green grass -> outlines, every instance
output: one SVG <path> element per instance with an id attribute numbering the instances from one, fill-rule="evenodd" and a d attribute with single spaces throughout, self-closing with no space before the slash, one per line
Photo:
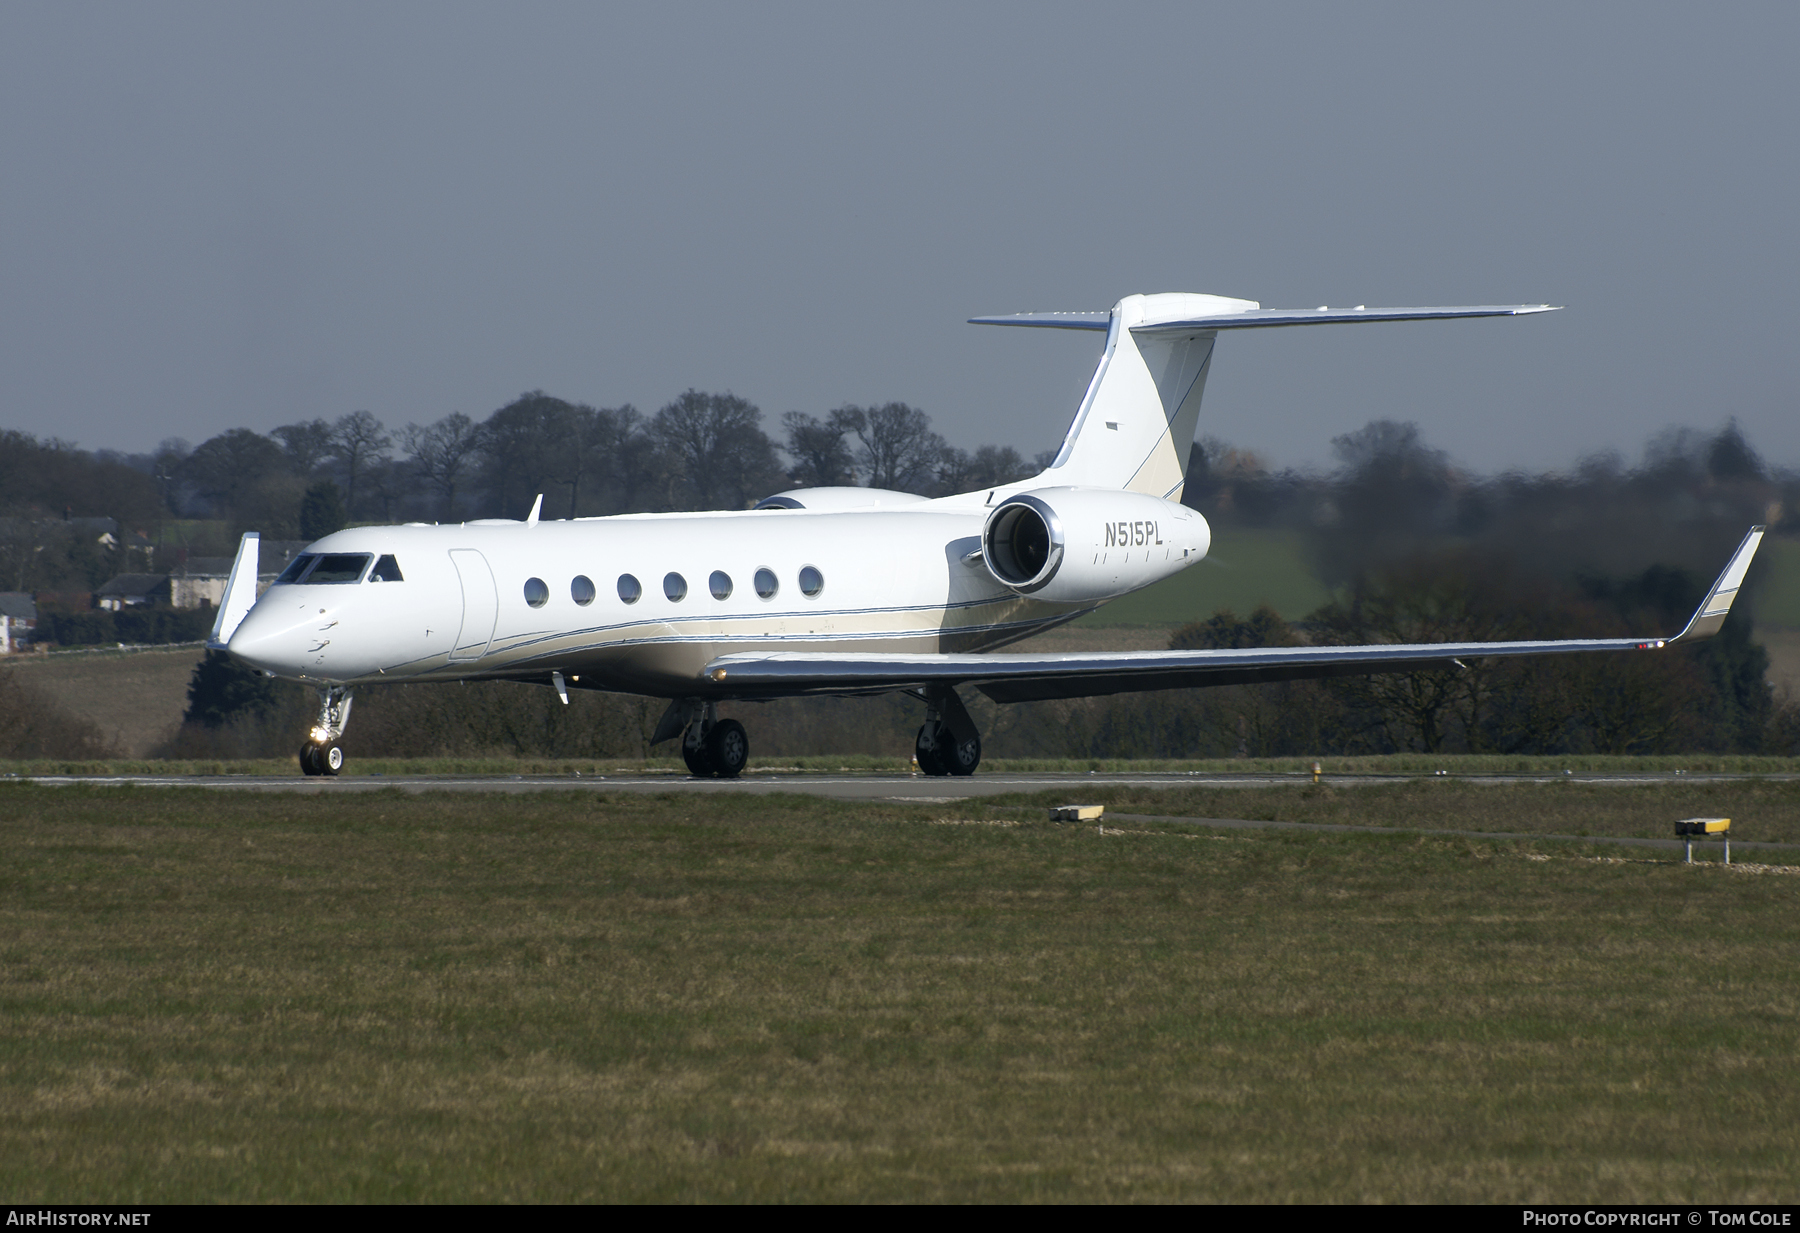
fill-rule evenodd
<path id="1" fill-rule="evenodd" d="M 1289 621 L 1303 618 L 1331 599 L 1328 589 L 1315 577 L 1306 556 L 1305 538 L 1299 532 L 1240 528 L 1215 528 L 1212 548 L 1205 559 L 1161 583 L 1113 601 L 1075 623 L 1075 627 L 1140 626 L 1173 627 L 1205 618 L 1226 607 L 1245 617 L 1266 602 Z"/>
<path id="2" fill-rule="evenodd" d="M 1785 1202 L 1800 1162 L 1800 1005 L 1789 960 L 1800 940 L 1800 877 L 1592 857 L 1585 848 L 1408 836 L 1217 833 L 1177 826 L 1048 826 L 1036 806 L 845 804 L 776 796 L 273 796 L 192 790 L 54 789 L 0 785 L 0 1185 L 14 1202 L 739 1200 Z M 1466 818 L 1475 793 L 1569 823 L 1595 806 L 1576 786 L 1421 785 L 1360 791 L 1236 791 L 1220 799 L 1133 796 L 1146 814 L 1188 807 L 1336 811 L 1335 818 Z M 1731 815 L 1794 809 L 1787 785 L 1734 784 L 1759 796 L 1703 798 Z M 1679 798 L 1616 787 L 1612 796 L 1659 820 Z"/>

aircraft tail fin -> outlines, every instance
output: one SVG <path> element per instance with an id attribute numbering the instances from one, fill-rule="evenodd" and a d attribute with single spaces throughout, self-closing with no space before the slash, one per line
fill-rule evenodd
<path id="1" fill-rule="evenodd" d="M 1209 295 L 1172 293 L 1126 297 L 1108 313 L 1041 313 L 971 319 L 973 323 L 1107 332 L 1106 348 L 1057 456 L 1041 478 L 1059 484 L 1118 488 L 1180 501 L 1204 387 L 1218 331 L 1230 329 L 1520 315 L 1553 310 L 1549 305 L 1473 306 L 1440 308 L 1263 310 L 1257 302 Z"/>

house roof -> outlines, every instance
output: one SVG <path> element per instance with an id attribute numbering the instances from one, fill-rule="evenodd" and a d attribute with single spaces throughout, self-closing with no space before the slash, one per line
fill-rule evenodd
<path id="1" fill-rule="evenodd" d="M 38 615 L 35 601 L 29 593 L 19 592 L 0 592 L 0 616 L 18 619 L 35 620 Z"/>
<path id="2" fill-rule="evenodd" d="M 135 596 L 148 595 L 167 583 L 169 575 L 157 574 L 122 574 L 110 580 L 94 593 L 100 596 Z"/>

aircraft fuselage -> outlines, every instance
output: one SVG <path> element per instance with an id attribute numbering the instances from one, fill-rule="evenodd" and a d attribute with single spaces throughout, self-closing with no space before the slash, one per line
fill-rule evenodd
<path id="1" fill-rule="evenodd" d="M 320 685 L 467 679 L 544 679 L 559 671 L 572 686 L 672 697 L 733 697 L 741 691 L 702 676 L 703 666 L 721 654 L 759 650 L 941 653 L 986 650 L 1018 640 L 1175 572 L 1205 555 L 1211 535 L 1202 516 L 1169 501 L 1152 517 L 1122 497 L 1115 513 L 1069 529 L 1068 551 L 1100 579 L 1086 597 L 1053 601 L 1021 593 L 997 580 L 982 557 L 982 529 L 989 510 L 977 500 L 921 502 L 910 508 L 851 512 L 792 509 L 617 517 L 529 523 L 507 521 L 353 528 L 324 537 L 306 551 L 322 560 L 312 579 L 278 582 L 260 598 L 230 639 L 231 654 L 271 673 Z"/>

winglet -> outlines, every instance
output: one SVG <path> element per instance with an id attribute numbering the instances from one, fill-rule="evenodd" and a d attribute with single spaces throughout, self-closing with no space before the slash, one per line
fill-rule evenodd
<path id="1" fill-rule="evenodd" d="M 209 649 L 224 650 L 236 629 L 255 602 L 259 563 L 259 532 L 248 532 L 243 535 L 207 645 Z"/>
<path id="2" fill-rule="evenodd" d="M 1710 637 L 1718 631 L 1724 622 L 1765 532 L 1765 526 L 1753 526 L 1683 631 L 1668 641 L 1673 642 Z"/>

